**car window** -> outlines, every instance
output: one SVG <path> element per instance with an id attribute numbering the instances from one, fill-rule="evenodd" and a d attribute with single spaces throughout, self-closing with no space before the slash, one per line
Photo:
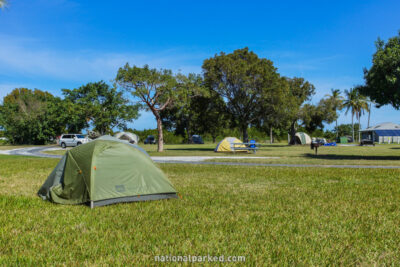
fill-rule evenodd
<path id="1" fill-rule="evenodd" d="M 86 137 L 83 135 L 76 135 L 76 137 L 82 139 Z"/>
<path id="2" fill-rule="evenodd" d="M 61 138 L 68 139 L 66 138 L 71 138 L 70 135 L 63 135 L 63 137 Z"/>

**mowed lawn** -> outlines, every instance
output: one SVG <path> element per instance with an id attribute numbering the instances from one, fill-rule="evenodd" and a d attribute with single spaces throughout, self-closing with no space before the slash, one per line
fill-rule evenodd
<path id="1" fill-rule="evenodd" d="M 58 205 L 43 201 L 36 196 L 36 192 L 57 163 L 57 159 L 50 159 L 0 155 L 0 265 L 64 265 L 68 266 L 93 265 L 157 265 L 153 258 L 157 255 L 180 255 L 245 256 L 248 265 L 400 265 L 400 221 L 400 169 L 346 169 L 225 166 L 208 166 L 177 164 L 160 164 L 161 168 L 182 195 L 181 199 L 112 205 L 93 209 L 80 205 L 76 206 Z"/>
<path id="2" fill-rule="evenodd" d="M 288 146 L 286 143 L 271 145 L 265 144 L 258 150 L 256 154 L 243 152 L 234 153 L 214 153 L 215 144 L 193 145 L 184 144 L 174 145 L 165 145 L 165 151 L 158 154 L 156 145 L 150 145 L 138 144 L 148 152 L 150 156 L 210 156 L 249 157 L 249 159 L 237 158 L 239 159 L 212 159 L 207 161 L 226 162 L 245 162 L 275 164 L 311 164 L 334 165 L 363 165 L 400 166 L 400 144 L 368 146 L 348 146 L 326 147 L 319 147 L 317 156 L 309 145 Z M 61 155 L 65 153 L 65 150 L 58 150 L 54 151 L 48 151 L 45 153 Z M 260 159 L 251 157 L 278 157 L 276 158 Z"/>

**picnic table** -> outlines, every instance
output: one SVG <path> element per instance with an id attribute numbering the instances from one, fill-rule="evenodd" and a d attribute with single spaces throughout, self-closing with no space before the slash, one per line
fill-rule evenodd
<path id="1" fill-rule="evenodd" d="M 253 142 L 248 142 L 250 143 L 233 143 L 233 152 L 240 151 L 244 151 L 253 152 L 255 154 L 261 144 Z"/>

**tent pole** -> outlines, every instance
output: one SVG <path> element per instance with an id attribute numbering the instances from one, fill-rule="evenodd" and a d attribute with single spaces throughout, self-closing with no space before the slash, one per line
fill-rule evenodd
<path id="1" fill-rule="evenodd" d="M 92 201 L 90 201 L 90 208 L 93 209 L 94 207 L 94 202 Z"/>

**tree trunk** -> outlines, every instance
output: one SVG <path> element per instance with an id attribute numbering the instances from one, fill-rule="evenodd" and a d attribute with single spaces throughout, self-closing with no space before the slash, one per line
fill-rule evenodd
<path id="1" fill-rule="evenodd" d="M 186 124 L 188 139 L 188 144 L 191 144 L 192 142 L 192 134 L 190 122 L 191 118 L 189 117 L 187 120 Z"/>
<path id="2" fill-rule="evenodd" d="M 248 125 L 246 125 L 242 126 L 243 141 L 244 143 L 248 143 L 248 130 L 247 132 Z"/>
<path id="3" fill-rule="evenodd" d="M 158 152 L 163 152 L 163 131 L 161 117 L 157 114 L 155 114 L 157 122 L 158 139 Z"/>
<path id="4" fill-rule="evenodd" d="M 352 134 L 353 142 L 355 142 L 354 128 L 354 124 L 353 119 L 354 119 L 354 115 L 352 112 Z"/>
<path id="5" fill-rule="evenodd" d="M 338 124 L 336 119 L 336 138 L 338 138 Z"/>
<path id="6" fill-rule="evenodd" d="M 367 128 L 371 127 L 370 126 L 370 116 L 372 105 L 372 103 L 370 103 L 370 105 L 368 113 L 368 121 Z"/>
<path id="7" fill-rule="evenodd" d="M 272 125 L 270 128 L 270 144 L 273 144 L 273 138 Z"/>
<path id="8" fill-rule="evenodd" d="M 216 136 L 212 136 L 213 143 L 217 142 L 216 141 Z"/>
<path id="9" fill-rule="evenodd" d="M 359 143 L 361 140 L 361 134 L 360 129 L 361 131 L 360 117 L 361 117 L 360 115 L 358 119 L 359 123 L 358 138 Z"/>
<path id="10" fill-rule="evenodd" d="M 296 131 L 295 126 L 296 120 L 294 120 L 291 124 L 289 132 L 290 137 L 290 141 L 289 143 L 290 145 L 294 145 L 296 144 L 296 140 L 295 137 Z"/>

